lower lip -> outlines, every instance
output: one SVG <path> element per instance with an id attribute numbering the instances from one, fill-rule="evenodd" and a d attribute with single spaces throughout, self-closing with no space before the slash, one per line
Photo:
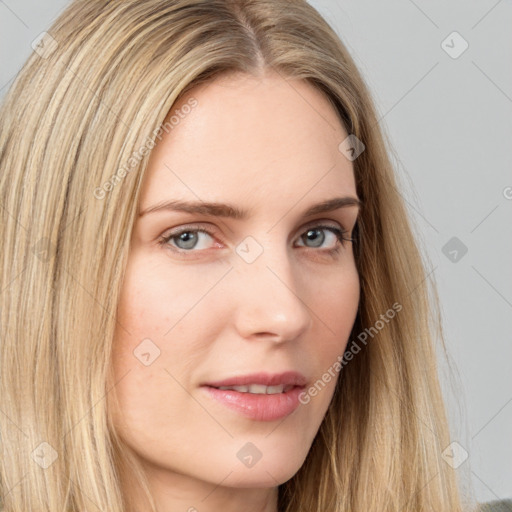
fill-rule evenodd
<path id="1" fill-rule="evenodd" d="M 239 392 L 234 390 L 222 390 L 209 386 L 202 386 L 211 396 L 232 409 L 254 420 L 261 421 L 271 421 L 280 419 L 289 415 L 299 407 L 299 396 L 305 387 L 297 386 L 286 392 L 275 394 L 256 394 Z"/>

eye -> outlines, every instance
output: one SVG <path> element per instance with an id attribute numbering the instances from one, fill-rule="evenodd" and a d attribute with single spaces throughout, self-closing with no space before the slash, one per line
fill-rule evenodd
<path id="1" fill-rule="evenodd" d="M 214 236 L 211 232 L 203 228 L 193 226 L 189 226 L 173 232 L 160 238 L 159 244 L 168 248 L 180 256 L 201 251 L 206 250 L 212 246 L 222 247 L 222 244 L 216 242 L 212 243 Z M 335 226 L 323 225 L 314 225 L 302 233 L 298 240 L 304 242 L 298 247 L 305 247 L 309 249 L 323 248 L 324 252 L 333 253 L 338 252 L 341 245 L 354 240 L 348 237 L 348 232 Z"/>
<path id="2" fill-rule="evenodd" d="M 172 233 L 167 236 L 162 238 L 161 241 L 162 245 L 170 245 L 171 249 L 175 247 L 179 250 L 189 252 L 194 249 L 199 250 L 207 249 L 208 241 L 204 239 L 211 238 L 213 237 L 206 229 L 193 228 L 187 228 L 176 233 Z"/>
<path id="3" fill-rule="evenodd" d="M 325 241 L 327 240 L 329 246 L 331 246 L 331 251 L 336 251 L 339 249 L 338 242 L 342 245 L 349 241 L 353 241 L 354 240 L 348 237 L 348 232 L 335 226 L 317 225 L 307 229 L 307 230 L 299 239 L 310 245 L 305 245 L 309 248 L 315 248 L 322 247 Z"/>

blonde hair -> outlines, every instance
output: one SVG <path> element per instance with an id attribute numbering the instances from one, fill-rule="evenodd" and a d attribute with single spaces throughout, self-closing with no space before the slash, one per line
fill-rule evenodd
<path id="1" fill-rule="evenodd" d="M 153 147 L 174 104 L 192 88 L 229 72 L 259 75 L 268 67 L 287 77 L 307 80 L 326 95 L 348 132 L 364 142 L 365 149 L 353 162 L 358 196 L 364 201 L 354 247 L 361 284 L 361 301 L 351 338 L 355 340 L 395 303 L 401 311 L 369 340 L 343 369 L 332 402 L 303 466 L 290 480 L 279 487 L 280 512 L 417 511 L 456 512 L 462 510 L 456 475 L 440 456 L 451 440 L 437 373 L 434 329 L 435 307 L 429 302 L 427 273 L 402 200 L 369 92 L 340 38 L 312 6 L 301 0 L 76 0 L 61 14 L 24 66 L 7 95 L 0 111 L 0 233 L 3 246 L 0 265 L 2 286 L 0 369 L 1 498 L 4 511 L 127 511 L 120 484 L 123 473 L 133 471 L 144 484 L 143 471 L 113 430 L 106 402 L 111 393 L 115 397 L 110 361 L 118 300 L 149 152 L 140 149 Z"/>

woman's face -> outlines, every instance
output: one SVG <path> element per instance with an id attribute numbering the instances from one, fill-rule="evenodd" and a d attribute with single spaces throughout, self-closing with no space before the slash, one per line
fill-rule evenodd
<path id="1" fill-rule="evenodd" d="M 162 137 L 152 153 L 141 196 L 139 216 L 136 220 L 120 304 L 113 356 L 119 409 L 113 412 L 118 432 L 159 482 L 199 481 L 233 487 L 273 487 L 290 479 L 302 465 L 330 403 L 338 374 L 322 379 L 344 352 L 357 312 L 360 290 L 351 241 L 340 242 L 336 233 L 341 230 L 345 239 L 350 237 L 358 215 L 358 205 L 335 206 L 324 212 L 318 207 L 337 198 L 357 198 L 352 163 L 338 148 L 347 135 L 332 107 L 317 89 L 302 81 L 287 81 L 273 73 L 259 79 L 240 75 L 222 78 L 193 90 L 173 107 L 172 129 Z M 248 376 L 248 388 L 236 390 L 213 389 L 206 384 L 236 385 L 232 378 Z"/>

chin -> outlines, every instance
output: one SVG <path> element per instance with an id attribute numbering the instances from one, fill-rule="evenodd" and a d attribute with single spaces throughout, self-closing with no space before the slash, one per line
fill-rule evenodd
<path id="1" fill-rule="evenodd" d="M 237 465 L 228 479 L 226 479 L 227 485 L 234 487 L 259 488 L 264 488 L 275 487 L 284 483 L 289 480 L 298 472 L 304 461 L 305 456 L 297 458 L 297 452 L 292 454 L 284 453 L 270 454 L 266 457 L 263 457 L 251 467 L 245 467 L 243 463 Z"/>
<path id="2" fill-rule="evenodd" d="M 236 468 L 233 472 L 222 484 L 226 486 L 240 488 L 273 488 L 284 483 L 292 478 L 296 474 L 300 467 L 288 467 L 281 470 L 271 469 L 262 466 L 260 469 L 253 468 L 249 469 Z"/>

